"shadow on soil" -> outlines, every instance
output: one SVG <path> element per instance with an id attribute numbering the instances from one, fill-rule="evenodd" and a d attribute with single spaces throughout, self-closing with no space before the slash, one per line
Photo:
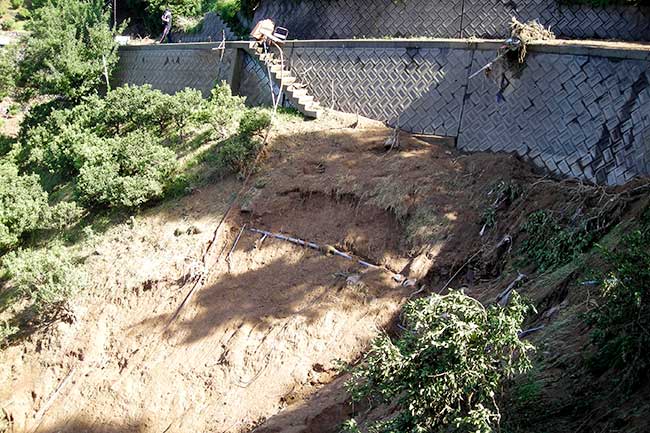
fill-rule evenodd
<path id="1" fill-rule="evenodd" d="M 33 433 L 87 433 L 91 432 L 96 433 L 142 433 L 146 431 L 146 425 L 139 421 L 130 423 L 126 423 L 119 425 L 109 424 L 111 425 L 105 425 L 101 423 L 84 421 L 79 419 L 74 419 L 67 421 L 46 429 L 42 428 L 37 428 Z"/>

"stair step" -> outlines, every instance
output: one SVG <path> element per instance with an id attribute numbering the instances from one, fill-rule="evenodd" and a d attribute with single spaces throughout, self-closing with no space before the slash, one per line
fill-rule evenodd
<path id="1" fill-rule="evenodd" d="M 290 71 L 282 70 L 277 70 L 275 71 L 275 75 L 278 79 L 283 78 L 287 79 L 285 78 L 293 77 L 292 73 Z"/>
<path id="2" fill-rule="evenodd" d="M 292 96 L 299 99 L 300 98 L 306 95 L 307 95 L 307 90 L 303 88 L 297 88 L 293 87 L 293 88 L 287 90 L 292 94 Z"/>
<path id="3" fill-rule="evenodd" d="M 263 62 L 273 62 L 274 57 L 273 53 L 263 54 L 265 53 L 258 55 L 258 58 Z"/>
<path id="4" fill-rule="evenodd" d="M 317 110 L 305 109 L 303 112 L 303 114 L 307 117 L 313 118 L 317 118 L 319 117 L 321 113 Z"/>
<path id="5" fill-rule="evenodd" d="M 296 78 L 291 76 L 287 77 L 285 77 L 282 79 L 282 83 L 284 87 L 287 87 L 293 84 L 296 80 Z"/>
<path id="6" fill-rule="evenodd" d="M 305 95 L 298 98 L 298 102 L 306 106 L 313 103 L 314 101 L 314 97 L 310 95 Z"/>
<path id="7" fill-rule="evenodd" d="M 282 70 L 282 66 L 278 64 L 273 64 L 275 65 L 270 66 L 270 70 L 273 72 L 278 72 Z"/>

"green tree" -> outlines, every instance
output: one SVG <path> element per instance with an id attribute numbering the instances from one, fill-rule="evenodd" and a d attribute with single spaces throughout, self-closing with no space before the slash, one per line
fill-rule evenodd
<path id="1" fill-rule="evenodd" d="M 527 353 L 533 348 L 530 344 L 519 339 L 518 333 L 527 310 L 515 292 L 508 307 L 491 306 L 485 307 L 474 299 L 458 291 L 445 296 L 436 295 L 408 302 L 404 307 L 403 316 L 406 329 L 396 341 L 384 335 L 377 338 L 362 363 L 352 371 L 352 379 L 346 384 L 354 401 L 370 398 L 387 403 L 397 403 L 398 412 L 393 418 L 373 424 L 370 431 L 395 433 L 458 432 L 489 433 L 497 426 L 500 418 L 496 401 L 498 390 L 503 380 L 531 368 Z M 359 431 L 355 420 L 346 422 L 347 431 Z"/>
<path id="2" fill-rule="evenodd" d="M 34 11 L 28 29 L 31 33 L 27 41 L 23 58 L 19 65 L 19 77 L 18 84 L 26 91 L 27 97 L 35 92 L 42 94 L 61 97 L 70 102 L 77 102 L 83 97 L 94 93 L 105 84 L 105 71 L 110 75 L 118 61 L 117 43 L 113 40 L 117 30 L 110 28 L 110 12 L 103 9 L 103 0 L 51 0 Z"/>
<path id="3" fill-rule="evenodd" d="M 87 276 L 70 256 L 69 252 L 64 251 L 60 246 L 54 245 L 46 249 L 34 250 L 20 250 L 12 252 L 2 258 L 3 269 L 18 297 L 30 300 L 30 309 L 37 315 L 36 319 L 40 322 L 45 322 L 62 314 L 69 310 L 69 302 L 73 295 L 80 291 L 86 286 Z"/>
<path id="4" fill-rule="evenodd" d="M 0 48 L 0 100 L 12 93 L 15 87 L 17 55 L 17 45 L 11 45 Z"/>
<path id="5" fill-rule="evenodd" d="M 150 200 L 162 196 L 166 186 L 177 167 L 177 161 L 174 152 L 160 145 L 159 140 L 146 131 L 136 131 L 125 136 L 108 139 L 93 143 L 85 149 L 79 149 L 76 154 L 83 155 L 80 160 L 85 160 L 80 169 L 76 187 L 82 201 L 92 206 L 104 205 L 116 207 L 137 207 Z"/>
<path id="6" fill-rule="evenodd" d="M 38 176 L 34 175 L 20 175 L 16 166 L 9 161 L 0 161 L 0 251 L 10 249 L 17 246 L 22 235 L 41 227 L 49 215 L 48 196 L 41 187 Z"/>
<path id="7" fill-rule="evenodd" d="M 594 326 L 591 336 L 597 350 L 590 360 L 590 364 L 596 372 L 602 373 L 610 368 L 618 369 L 622 374 L 616 378 L 619 387 L 631 389 L 647 381 L 650 376 L 650 355 L 648 351 L 650 344 L 650 249 L 650 208 L 647 208 L 639 220 L 640 224 L 624 236 L 620 245 L 615 249 L 600 248 L 610 270 L 604 277 L 602 283 L 602 297 L 598 302 L 598 306 L 587 314 L 587 322 Z"/>

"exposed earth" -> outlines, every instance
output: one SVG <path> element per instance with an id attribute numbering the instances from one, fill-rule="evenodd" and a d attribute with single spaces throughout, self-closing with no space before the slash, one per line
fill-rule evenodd
<path id="1" fill-rule="evenodd" d="M 242 187 L 241 179 L 220 179 L 184 198 L 149 209 L 111 228 L 81 252 L 93 278 L 92 288 L 76 301 L 75 321 L 57 323 L 53 332 L 35 332 L 29 339 L 0 352 L 0 400 L 13 432 L 336 432 L 344 420 L 360 409 L 350 406 L 337 365 L 356 361 L 376 333 L 394 330 L 399 309 L 407 299 L 451 287 L 460 288 L 483 302 L 491 302 L 523 269 L 513 265 L 520 225 L 532 210 L 558 207 L 580 197 L 621 192 L 544 178 L 512 155 L 461 154 L 442 139 L 399 134 L 399 149 L 386 149 L 393 132 L 379 123 L 350 115 L 329 113 L 319 121 L 292 120 L 279 123 L 271 135 L 263 163 L 220 230 L 206 257 L 207 280 L 192 292 L 192 278 L 202 271 L 201 259 L 233 195 Z M 554 338 L 538 354 L 550 358 L 571 348 L 587 344 L 579 323 L 556 329 L 552 325 L 575 315 L 584 305 L 585 289 L 555 275 L 523 285 L 520 291 L 538 306 L 538 314 L 529 321 L 530 328 L 542 324 L 548 328 L 531 336 L 538 343 Z M 248 228 L 267 230 L 334 247 L 383 268 L 368 270 L 352 261 L 253 233 Z M 499 184 L 519 185 L 524 198 L 502 205 L 490 227 L 485 228 L 484 210 L 495 200 Z M 569 368 L 549 369 L 549 394 L 571 387 Z M 575 425 L 561 425 L 550 412 L 546 431 L 570 431 Z M 636 208 L 633 202 L 620 219 L 633 219 Z M 401 285 L 392 276 L 399 274 L 417 283 Z M 571 338 L 557 339 L 553 332 L 569 333 Z"/>

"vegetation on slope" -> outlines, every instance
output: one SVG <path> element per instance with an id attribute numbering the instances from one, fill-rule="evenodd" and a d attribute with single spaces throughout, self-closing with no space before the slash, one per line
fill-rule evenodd
<path id="1" fill-rule="evenodd" d="M 186 193 L 209 176 L 245 171 L 260 148 L 257 134 L 271 123 L 267 111 L 245 108 L 243 99 L 232 95 L 227 84 L 217 85 L 209 99 L 204 99 L 199 91 L 187 89 L 170 96 L 148 86 L 127 86 L 107 90 L 106 82 L 117 61 L 117 53 L 109 18 L 100 0 L 77 1 L 60 0 L 45 3 L 34 11 L 30 34 L 24 45 L 3 52 L 0 66 L 9 71 L 14 63 L 18 65 L 18 78 L 2 82 L 3 92 L 20 95 L 31 109 L 22 124 L 17 138 L 4 137 L 0 164 L 0 256 L 5 288 L 0 307 L 5 320 L 0 343 L 20 333 L 22 328 L 46 324 L 61 317 L 68 308 L 68 299 L 82 288 L 83 272 L 74 258 L 66 257 L 62 244 L 70 230 L 77 231 L 92 223 L 94 217 L 107 212 L 127 213 L 156 201 Z"/>
<path id="2" fill-rule="evenodd" d="M 527 371 L 530 367 L 528 352 L 533 348 L 530 343 L 520 340 L 518 333 L 528 310 L 515 293 L 508 308 L 493 305 L 486 308 L 474 299 L 460 292 L 453 291 L 444 296 L 436 295 L 408 302 L 403 308 L 404 332 L 394 341 L 385 334 L 377 338 L 359 366 L 354 369 L 348 387 L 354 402 L 369 398 L 384 403 L 397 405 L 396 413 L 388 419 L 376 422 L 368 428 L 374 432 L 406 432 L 410 433 L 434 431 L 475 432 L 488 433 L 499 427 L 500 416 L 497 400 L 504 380 Z M 345 431 L 360 432 L 356 422 L 353 418 L 345 424 Z"/>

